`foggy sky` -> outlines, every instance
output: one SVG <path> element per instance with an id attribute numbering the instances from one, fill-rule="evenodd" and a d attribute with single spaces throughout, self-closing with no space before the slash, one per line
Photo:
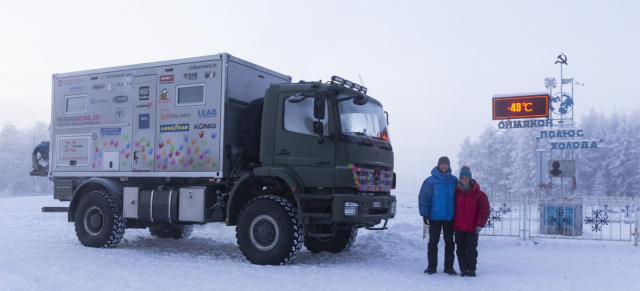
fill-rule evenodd
<path id="1" fill-rule="evenodd" d="M 291 76 L 295 80 L 327 80 L 334 74 L 367 86 L 370 95 L 381 101 L 389 113 L 390 134 L 395 153 L 399 189 L 412 190 L 419 186 L 441 155 L 450 156 L 455 173 L 460 169 L 456 157 L 464 137 L 475 138 L 486 126 L 497 127 L 497 122 L 491 120 L 491 97 L 495 94 L 545 91 L 544 77 L 560 78 L 560 67 L 554 63 L 560 51 L 568 57 L 568 66 L 563 68 L 564 78 L 572 78 L 586 85 L 574 88 L 575 114 L 578 118 L 593 109 L 606 113 L 640 109 L 640 99 L 634 87 L 640 65 L 640 20 L 636 17 L 640 9 L 639 1 L 282 1 L 117 1 L 104 2 L 74 1 L 18 1 L 0 11 L 1 64 L 0 77 L 0 97 L 3 101 L 1 122 L 11 121 L 24 128 L 37 120 L 50 121 L 51 74 L 215 54 L 224 52 Z"/>

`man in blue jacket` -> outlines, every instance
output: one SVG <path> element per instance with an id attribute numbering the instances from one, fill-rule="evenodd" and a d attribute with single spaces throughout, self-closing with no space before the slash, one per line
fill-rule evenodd
<path id="1" fill-rule="evenodd" d="M 452 173 L 448 157 L 444 156 L 439 159 L 437 166 L 432 169 L 431 174 L 423 183 L 419 195 L 419 210 L 425 224 L 429 226 L 428 259 L 428 266 L 424 273 L 430 274 L 437 273 L 438 246 L 441 230 L 445 243 L 445 254 L 444 273 L 455 276 L 457 274 L 453 267 L 455 257 L 454 254 L 453 224 L 455 201 L 455 186 L 459 180 Z"/>

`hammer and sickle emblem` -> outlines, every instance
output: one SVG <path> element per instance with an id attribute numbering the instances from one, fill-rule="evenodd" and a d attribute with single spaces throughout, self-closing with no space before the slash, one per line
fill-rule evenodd
<path id="1" fill-rule="evenodd" d="M 567 60 L 567 56 L 562 53 L 559 54 L 557 58 L 559 59 L 554 63 L 556 64 L 560 63 L 561 64 L 568 65 Z"/>

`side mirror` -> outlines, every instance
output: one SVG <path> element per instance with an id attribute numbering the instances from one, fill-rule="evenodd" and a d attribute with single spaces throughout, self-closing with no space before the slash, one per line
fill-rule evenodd
<path id="1" fill-rule="evenodd" d="M 321 120 L 325 118 L 326 100 L 326 93 L 321 91 L 317 93 L 314 99 L 314 118 Z"/>
<path id="2" fill-rule="evenodd" d="M 315 134 L 324 135 L 324 126 L 322 122 L 318 121 L 314 121 L 313 124 L 313 131 Z"/>
<path id="3" fill-rule="evenodd" d="M 323 144 L 325 140 L 324 131 L 324 124 L 320 121 L 314 121 L 313 124 L 313 131 L 314 133 L 319 135 L 319 139 L 318 143 L 321 144 Z"/>

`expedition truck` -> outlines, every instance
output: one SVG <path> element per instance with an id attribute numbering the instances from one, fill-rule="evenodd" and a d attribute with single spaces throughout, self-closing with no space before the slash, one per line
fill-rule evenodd
<path id="1" fill-rule="evenodd" d="M 220 222 L 236 227 L 237 242 L 243 255 L 253 264 L 281 264 L 290 262 L 304 245 L 311 252 L 342 252 L 354 242 L 358 228 L 385 229 L 387 220 L 395 216 L 396 198 L 389 191 L 395 188 L 392 148 L 389 137 L 387 115 L 379 101 L 369 96 L 365 87 L 335 76 L 328 82 L 292 82 L 290 77 L 223 53 L 209 56 L 59 74 L 52 75 L 52 101 L 51 140 L 38 145 L 33 151 L 34 175 L 47 176 L 54 184 L 54 198 L 68 202 L 68 221 L 73 222 L 78 239 L 84 246 L 112 248 L 119 243 L 127 228 L 149 228 L 151 235 L 163 238 L 187 238 L 194 224 Z"/>

